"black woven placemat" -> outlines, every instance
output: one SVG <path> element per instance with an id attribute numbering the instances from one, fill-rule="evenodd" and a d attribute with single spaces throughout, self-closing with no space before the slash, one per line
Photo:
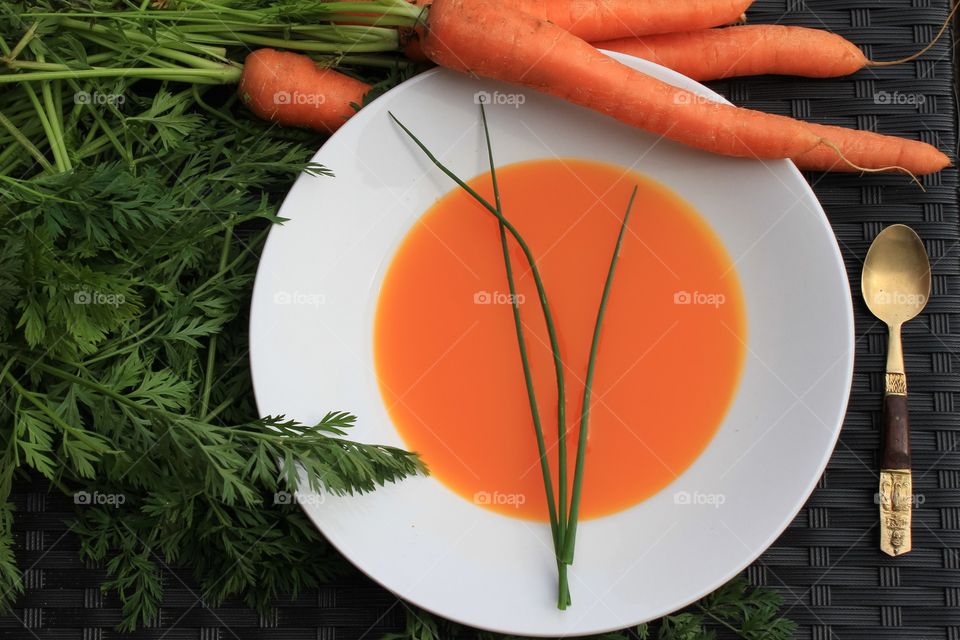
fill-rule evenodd
<path id="1" fill-rule="evenodd" d="M 815 493 L 784 535 L 746 573 L 751 582 L 777 588 L 786 598 L 785 613 L 800 624 L 797 638 L 813 640 L 960 640 L 960 421 L 954 405 L 960 386 L 960 260 L 956 170 L 951 169 L 924 179 L 925 193 L 900 176 L 808 176 L 834 227 L 853 287 L 857 328 L 856 361 L 851 402 L 837 449 Z M 278 604 L 274 615 L 262 617 L 231 601 L 215 609 L 206 607 L 185 572 L 166 572 L 166 596 L 158 624 L 129 637 L 111 630 L 120 619 L 117 602 L 99 594 L 103 570 L 83 566 L 77 558 L 75 541 L 66 529 L 73 505 L 37 482 L 18 484 L 15 496 L 18 551 L 27 589 L 13 614 L 0 617 L 0 639 L 98 640 L 119 637 L 185 639 L 344 640 L 378 637 L 403 623 L 403 606 L 392 596 L 359 575 Z M 909 224 L 923 237 L 933 263 L 933 293 L 925 314 L 905 327 L 904 338 L 909 376 L 915 487 L 919 503 L 914 512 L 914 550 L 905 557 L 890 559 L 878 552 L 878 515 L 874 502 L 885 333 L 859 300 L 859 273 L 869 243 L 884 225 L 896 222 Z M 713 84 L 737 104 L 802 118 L 925 140 L 954 156 L 957 134 L 951 37 L 946 37 L 919 61 L 830 80 L 755 78 Z M 862 45 L 868 56 L 881 60 L 903 57 L 930 41 L 949 12 L 946 2 L 895 0 L 759 0 L 750 13 L 750 22 L 792 24 L 831 29 Z"/>

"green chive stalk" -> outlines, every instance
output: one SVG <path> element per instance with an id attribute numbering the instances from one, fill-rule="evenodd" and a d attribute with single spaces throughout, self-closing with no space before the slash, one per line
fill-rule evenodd
<path id="1" fill-rule="evenodd" d="M 498 220 L 498 226 L 502 251 L 511 299 L 512 309 L 522 366 L 531 414 L 534 425 L 538 451 L 544 483 L 555 550 L 558 555 L 558 576 L 559 580 L 558 608 L 564 609 L 570 604 L 570 598 L 567 574 L 567 565 L 559 561 L 559 557 L 563 544 L 565 514 L 561 511 L 558 517 L 552 485 L 552 476 L 550 468 L 528 355 L 509 250 L 506 228 L 502 220 Z M 502 217 L 501 201 L 488 125 L 483 104 L 480 104 L 481 116 L 487 149 L 495 207 Z M 565 485 L 565 477 L 560 484 L 561 491 Z M 565 490 L 561 495 L 561 501 L 565 501 Z"/>
<path id="2" fill-rule="evenodd" d="M 570 565 L 573 561 L 581 496 L 590 411 L 592 387 L 600 335 L 612 285 L 614 273 L 619 257 L 626 229 L 638 188 L 635 186 L 631 194 L 622 222 L 611 260 L 598 309 L 589 355 L 583 395 L 579 434 L 569 520 L 560 561 Z"/>
<path id="3" fill-rule="evenodd" d="M 557 334 L 551 320 L 547 325 L 554 363 L 558 394 L 558 439 L 557 443 L 558 455 L 558 522 L 554 533 L 558 554 L 565 546 L 567 531 L 567 507 L 568 503 L 567 488 L 566 405 L 563 365 Z M 571 603 L 567 580 L 566 563 L 561 562 L 559 567 L 560 589 L 558 607 L 563 610 Z M 500 210 L 499 195 L 497 190 L 489 131 L 484 108 L 481 103 L 481 117 L 484 130 L 494 185 L 494 192 L 498 211 Z M 519 317 L 519 309 L 515 310 L 518 333 L 525 369 L 528 369 Z M 548 468 L 544 470 L 547 486 L 548 499 L 553 495 L 551 475 Z M 509 266 L 504 228 L 501 221 L 500 226 L 505 263 Z M 540 454 L 542 460 L 546 460 L 546 451 L 541 449 Z M 528 392 L 532 393 L 532 377 L 528 382 Z M 531 261 L 531 269 L 536 269 L 536 265 Z M 549 311 L 545 306 L 544 310 L 545 318 Z M 542 441 L 542 432 L 538 426 L 538 431 Z M 531 410 L 536 402 L 532 400 Z M 525 370 L 525 376 L 529 374 L 529 370 Z"/>

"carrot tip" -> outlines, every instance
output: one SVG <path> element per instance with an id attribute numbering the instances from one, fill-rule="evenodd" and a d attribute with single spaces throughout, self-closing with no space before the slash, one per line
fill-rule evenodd
<path id="1" fill-rule="evenodd" d="M 820 142 L 835 151 L 841 160 L 849 166 L 863 173 L 877 173 L 895 171 L 902 172 L 909 176 L 913 182 L 915 182 L 922 191 L 926 191 L 923 185 L 914 173 L 904 167 L 896 165 L 874 168 L 863 167 L 853 163 L 846 157 L 838 146 L 825 138 L 821 138 Z"/>

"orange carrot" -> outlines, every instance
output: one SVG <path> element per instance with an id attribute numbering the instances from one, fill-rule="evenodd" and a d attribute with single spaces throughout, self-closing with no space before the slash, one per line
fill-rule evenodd
<path id="1" fill-rule="evenodd" d="M 549 22 L 518 11 L 504 0 L 434 0 L 419 30 L 423 53 L 436 64 L 461 72 L 518 84 L 547 93 L 608 115 L 626 123 L 703 150 L 724 155 L 760 158 L 796 158 L 801 165 L 811 168 L 823 166 L 828 148 L 847 168 L 851 162 L 861 169 L 901 169 L 918 175 L 940 169 L 950 162 L 946 156 L 928 144 L 833 127 L 822 128 L 789 118 L 712 102 L 649 76 L 609 58 L 588 43 Z M 899 163 L 887 162 L 894 157 Z"/>
<path id="2" fill-rule="evenodd" d="M 591 45 L 553 24 L 516 10 L 514 5 L 501 0 L 435 0 L 421 29 L 421 43 L 424 54 L 437 64 L 459 71 L 531 87 L 612 116 L 626 123 L 701 149 L 725 155 L 766 158 L 781 158 L 799 156 L 817 145 L 820 139 L 802 123 L 790 118 L 743 109 L 706 100 L 632 69 L 601 53 Z"/>
<path id="3" fill-rule="evenodd" d="M 792 26 L 768 25 L 751 25 L 618 39 L 593 43 L 597 48 L 620 52 L 645 59 L 667 67 L 695 80 L 709 80 L 733 77 L 767 74 L 778 74 L 811 77 L 833 77 L 851 74 L 866 66 L 868 61 L 857 46 L 840 36 L 823 30 Z"/>
<path id="4" fill-rule="evenodd" d="M 838 147 L 844 159 L 841 159 L 836 151 L 826 144 L 821 143 L 813 149 L 793 159 L 798 168 L 806 170 L 825 171 L 858 172 L 863 168 L 875 170 L 890 167 L 901 167 L 916 175 L 934 173 L 950 165 L 950 159 L 932 146 L 922 142 L 839 127 L 808 123 L 808 127 L 816 135 Z"/>
<path id="5" fill-rule="evenodd" d="M 511 5 L 511 10 L 524 12 L 552 23 L 589 42 L 611 39 L 695 30 L 736 23 L 746 18 L 744 12 L 754 0 L 518 0 Z M 429 6 L 433 0 L 407 0 L 418 6 Z"/>
<path id="6" fill-rule="evenodd" d="M 702 29 L 737 22 L 753 0 L 519 0 L 510 4 L 511 10 L 524 12 L 550 22 L 589 42 L 619 38 Z"/>
<path id="7" fill-rule="evenodd" d="M 763 74 L 778 74 L 811 77 L 833 77 L 851 74 L 865 67 L 880 67 L 900 64 L 917 59 L 931 49 L 944 34 L 960 5 L 956 4 L 950 12 L 935 37 L 919 51 L 898 60 L 878 61 L 867 59 L 857 46 L 838 35 L 826 31 L 792 26 L 768 25 L 737 26 L 721 29 L 711 29 L 625 38 L 593 42 L 599 48 L 624 53 L 656 62 L 697 80 L 707 80 Z"/>
<path id="8" fill-rule="evenodd" d="M 354 105 L 361 105 L 370 85 L 330 69 L 318 67 L 308 56 L 266 48 L 255 51 L 247 56 L 238 89 L 242 101 L 259 117 L 285 125 L 303 127 L 331 133 L 340 127 L 355 111 Z"/>

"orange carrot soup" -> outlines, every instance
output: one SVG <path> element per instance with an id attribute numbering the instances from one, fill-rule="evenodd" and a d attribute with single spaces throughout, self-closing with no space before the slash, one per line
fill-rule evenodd
<path id="1" fill-rule="evenodd" d="M 744 300 L 732 259 L 700 215 L 664 185 L 618 166 L 577 159 L 523 161 L 497 170 L 504 215 L 523 235 L 538 263 L 556 325 L 565 372 L 569 476 L 572 480 L 585 374 L 599 301 L 622 219 L 634 184 L 638 190 L 614 278 L 597 356 L 581 503 L 581 518 L 596 518 L 630 507 L 668 485 L 694 461 L 713 437 L 733 400 L 745 355 L 746 325 Z M 466 499 L 509 516 L 547 521 L 547 506 L 496 218 L 456 187 L 413 224 L 388 268 L 378 300 L 374 331 L 374 359 L 382 396 L 393 422 L 409 448 L 420 453 L 435 478 Z M 540 413 L 556 486 L 557 392 L 552 354 L 533 279 L 520 246 L 510 238 L 510 252 Z M 488 173 L 470 183 L 489 201 L 493 199 Z"/>

